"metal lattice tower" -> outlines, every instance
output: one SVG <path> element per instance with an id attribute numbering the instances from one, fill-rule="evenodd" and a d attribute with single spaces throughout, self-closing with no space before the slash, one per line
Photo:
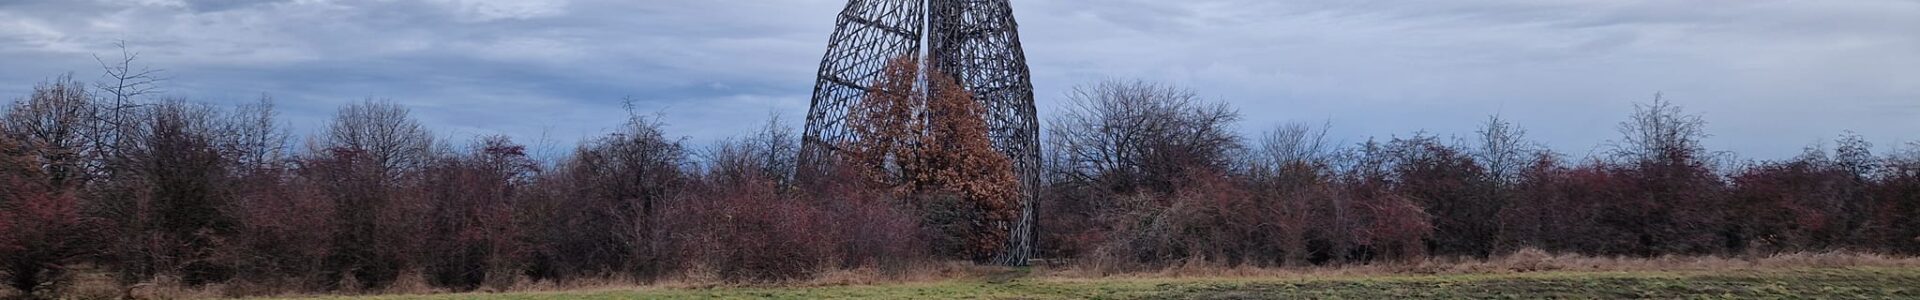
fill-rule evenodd
<path id="1" fill-rule="evenodd" d="M 1023 266 L 1033 253 L 1035 214 L 1041 171 L 1037 120 L 1030 75 L 1021 46 L 1009 0 L 850 0 L 839 17 L 820 68 L 807 121 L 800 160 L 800 177 L 823 175 L 838 147 L 859 139 L 845 125 L 849 110 L 865 98 L 868 85 L 880 77 L 880 72 L 891 60 L 902 57 L 922 57 L 971 92 L 984 108 L 989 137 L 997 150 L 1009 157 L 1022 187 L 1018 216 L 1011 225 L 1007 251 L 995 259 L 1002 264 Z M 923 38 L 929 48 L 922 53 Z"/>

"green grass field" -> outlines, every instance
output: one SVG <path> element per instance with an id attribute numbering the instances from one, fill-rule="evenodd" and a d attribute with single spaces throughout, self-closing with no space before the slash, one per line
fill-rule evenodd
<path id="1" fill-rule="evenodd" d="M 868 299 L 1242 299 L 1257 298 L 1374 299 L 1427 298 L 1522 299 L 1556 298 L 1561 299 L 1617 298 L 1750 299 L 1873 299 L 1906 298 L 1920 299 L 1920 269 L 1892 268 L 1844 268 L 1725 272 L 1551 272 L 1522 274 L 1340 277 L 1301 279 L 1257 278 L 1155 278 L 1131 279 L 1020 278 L 1008 280 L 981 279 L 871 286 L 799 287 L 741 287 L 690 289 L 643 288 L 598 291 L 370 297 L 365 299 L 802 299 L 839 298 Z"/>

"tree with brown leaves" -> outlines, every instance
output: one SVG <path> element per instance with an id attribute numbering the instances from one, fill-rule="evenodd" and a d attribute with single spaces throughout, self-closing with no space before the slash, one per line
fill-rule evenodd
<path id="1" fill-rule="evenodd" d="M 885 66 L 880 77 L 869 88 L 868 95 L 853 107 L 848 117 L 847 125 L 859 139 L 840 146 L 845 154 L 843 158 L 851 161 L 851 165 L 859 167 L 866 180 L 889 186 L 903 188 L 907 187 L 902 163 L 913 160 L 913 146 L 922 127 L 920 114 L 924 101 L 917 86 L 919 67 L 911 56 L 894 60 Z M 906 189 L 899 189 L 897 193 L 906 193 Z"/>
<path id="2" fill-rule="evenodd" d="M 910 182 L 919 195 L 950 195 L 962 201 L 957 208 L 964 211 L 961 215 L 971 217 L 957 220 L 929 220 L 954 229 L 949 235 L 959 237 L 968 256 L 979 261 L 985 261 L 1004 248 L 1010 222 L 1017 212 L 1013 202 L 1021 195 L 1008 157 L 994 150 L 989 138 L 981 104 L 948 76 L 936 71 L 929 73 L 930 92 L 927 97 L 925 129 L 920 134 L 913 161 L 909 162 Z"/>
<path id="3" fill-rule="evenodd" d="M 1020 195 L 1010 160 L 991 146 L 981 104 L 950 76 L 931 70 L 925 73 L 925 89 L 921 86 L 922 72 L 915 60 L 904 58 L 890 63 L 883 72 L 884 76 L 872 85 L 868 97 L 856 107 L 848 124 L 861 138 L 846 148 L 850 159 L 863 169 L 869 180 L 893 187 L 901 197 L 912 199 L 924 215 L 924 225 L 944 239 L 937 247 L 947 253 L 985 261 L 1004 248 L 1009 224 L 1016 212 L 1013 203 Z"/>

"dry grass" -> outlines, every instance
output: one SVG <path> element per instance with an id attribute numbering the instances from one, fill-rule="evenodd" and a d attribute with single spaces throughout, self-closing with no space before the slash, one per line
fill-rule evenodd
<path id="1" fill-rule="evenodd" d="M 1113 273 L 1090 267 L 1052 262 L 1028 269 L 980 266 L 965 262 L 922 263 L 900 269 L 884 270 L 872 267 L 824 271 L 807 280 L 772 284 L 727 283 L 709 269 L 696 267 L 680 274 L 650 281 L 621 276 L 559 281 L 539 281 L 515 276 L 489 283 L 474 293 L 536 293 L 618 291 L 654 291 L 753 288 L 873 286 L 964 281 L 1004 282 L 1013 278 L 1033 277 L 1052 282 L 1099 282 L 1118 279 L 1175 279 L 1242 278 L 1277 279 L 1355 278 L 1400 275 L 1456 275 L 1587 272 L 1700 272 L 1717 273 L 1763 270 L 1799 270 L 1866 267 L 1920 269 L 1920 258 L 1896 257 L 1878 254 L 1837 251 L 1739 257 L 1667 256 L 1653 258 L 1601 257 L 1549 253 L 1531 248 L 1493 259 L 1436 258 L 1415 262 L 1279 268 L 1231 267 L 1197 261 L 1159 270 Z M 120 285 L 103 272 L 93 271 L 79 274 L 63 294 L 68 299 L 196 299 L 230 297 L 284 297 L 311 296 L 312 287 L 290 287 L 236 282 L 189 288 L 168 276 L 135 285 Z M 414 295 L 446 293 L 450 291 L 431 287 L 418 272 L 406 274 L 388 288 L 371 291 L 333 291 L 330 295 Z"/>
<path id="2" fill-rule="evenodd" d="M 884 270 L 874 267 L 826 270 L 807 280 L 781 283 L 731 283 L 724 281 L 713 269 L 696 266 L 685 272 L 651 280 L 644 280 L 623 275 L 615 275 L 558 281 L 533 280 L 517 275 L 508 280 L 492 281 L 472 293 L 532 293 L 741 288 L 863 286 L 979 278 L 1010 272 L 1011 268 L 980 266 L 964 262 L 937 262 L 916 264 L 897 270 Z M 337 295 L 358 296 L 385 295 L 419 295 L 447 293 L 451 291 L 430 286 L 421 273 L 414 272 L 405 273 L 390 286 L 380 290 L 338 290 L 326 293 L 314 293 L 312 287 L 276 287 L 240 282 L 189 287 L 170 277 L 162 277 L 154 281 L 125 286 L 115 283 L 105 272 L 88 272 L 89 280 L 77 280 L 73 288 L 67 290 L 65 299 L 195 299 L 247 297 L 292 297 Z M 340 286 L 355 286 L 354 282 L 343 282 Z M 8 295 L 0 291 L 0 299 Z"/>
<path id="3" fill-rule="evenodd" d="M 1554 254 L 1536 249 L 1528 248 L 1503 256 L 1490 259 L 1431 258 L 1416 262 L 1382 263 L 1354 265 L 1270 268 L 1243 266 L 1227 266 L 1201 261 L 1192 261 L 1165 269 L 1117 273 L 1100 267 L 1071 266 L 1045 271 L 1041 274 L 1046 277 L 1091 279 L 1104 278 L 1193 278 L 1260 277 L 1297 278 L 1339 276 L 1492 274 L 1504 274 L 1555 271 L 1575 271 L 1579 272 L 1704 271 L 1788 270 L 1799 269 L 1857 267 L 1920 268 L 1920 258 L 1890 256 L 1881 254 L 1840 251 L 1791 253 L 1740 257 L 1700 256 L 1664 256 L 1651 258 L 1631 257 L 1598 257 L 1573 254 Z"/>

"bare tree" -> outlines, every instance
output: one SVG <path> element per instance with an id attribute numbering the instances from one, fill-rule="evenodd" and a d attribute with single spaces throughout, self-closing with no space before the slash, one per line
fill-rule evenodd
<path id="1" fill-rule="evenodd" d="M 409 110 L 390 101 L 368 99 L 363 102 L 342 107 L 331 124 L 324 140 L 325 147 L 337 151 L 353 151 L 367 156 L 379 168 L 379 172 L 389 178 L 395 178 L 403 172 L 420 168 L 430 156 L 434 138 L 415 120 L 408 116 Z"/>
<path id="2" fill-rule="evenodd" d="M 256 102 L 239 106 L 222 123 L 224 127 L 220 142 L 225 151 L 234 156 L 231 161 L 236 164 L 236 170 L 244 172 L 255 172 L 283 167 L 288 154 L 286 149 L 290 136 L 285 127 L 276 119 L 278 115 L 273 98 L 263 94 Z"/>
<path id="3" fill-rule="evenodd" d="M 1492 178 L 1502 183 L 1511 183 L 1518 180 L 1518 174 L 1532 158 L 1538 147 L 1525 140 L 1526 131 L 1503 119 L 1497 115 L 1489 117 L 1486 123 L 1477 131 L 1478 143 L 1474 158 L 1484 165 L 1487 171 Z"/>
<path id="4" fill-rule="evenodd" d="M 1662 160 L 1663 155 L 1682 153 L 1703 153 L 1704 149 L 1700 144 L 1700 140 L 1710 136 L 1704 131 L 1705 121 L 1701 116 L 1685 113 L 1680 106 L 1664 99 L 1661 94 L 1656 94 L 1653 102 L 1646 104 L 1635 104 L 1635 111 L 1627 121 L 1621 123 L 1618 128 L 1623 136 L 1623 140 L 1614 141 L 1614 154 L 1620 158 L 1636 161 L 1653 161 Z"/>
<path id="5" fill-rule="evenodd" d="M 1899 177 L 1902 176 L 1909 178 L 1920 178 L 1920 141 L 1906 143 L 1903 148 L 1897 149 L 1882 159 L 1883 163 L 1881 170 L 1882 175 Z"/>
<path id="6" fill-rule="evenodd" d="M 1223 168 L 1229 164 L 1229 152 L 1239 147 L 1239 137 L 1229 128 L 1241 116 L 1223 102 L 1202 102 L 1193 91 L 1153 83 L 1111 81 L 1077 88 L 1068 95 L 1068 107 L 1051 121 L 1050 138 L 1063 161 L 1058 163 L 1073 181 L 1100 182 L 1116 192 L 1129 193 L 1140 187 L 1163 193 L 1171 192 L 1185 172 L 1200 168 Z"/>
<path id="7" fill-rule="evenodd" d="M 757 132 L 740 139 L 729 139 L 716 143 L 701 153 L 703 160 L 703 170 L 710 179 L 733 183 L 748 180 L 768 180 L 778 187 L 783 188 L 791 186 L 798 150 L 798 140 L 791 127 L 783 126 L 779 114 L 772 114 Z"/>
<path id="8" fill-rule="evenodd" d="M 1878 160 L 1871 151 L 1873 144 L 1867 141 L 1860 135 L 1852 131 L 1846 131 L 1838 138 L 1833 158 L 1840 167 L 1857 177 L 1857 180 L 1862 180 L 1874 173 L 1879 166 Z"/>
<path id="9" fill-rule="evenodd" d="M 120 113 L 122 109 L 131 108 L 131 102 L 138 97 L 163 92 L 158 88 L 159 83 L 168 79 L 163 76 L 165 69 L 155 69 L 145 65 L 135 66 L 136 61 L 140 60 L 140 53 L 129 49 L 124 41 L 117 41 L 114 45 L 120 50 L 121 54 L 119 58 L 111 60 L 94 55 L 95 60 L 101 65 L 105 79 L 95 85 L 111 98 L 109 109 L 114 120 L 118 120 L 123 117 Z"/>
<path id="10" fill-rule="evenodd" d="M 97 96 L 103 97 L 91 116 L 103 127 L 90 137 L 101 151 L 101 156 L 110 158 L 118 155 L 119 148 L 123 147 L 121 137 L 134 128 L 134 114 L 130 111 L 143 105 L 136 102 L 137 98 L 160 93 L 159 83 L 168 79 L 164 76 L 165 69 L 155 69 L 145 65 L 135 66 L 140 58 L 140 53 L 129 49 L 125 41 L 118 41 L 114 44 L 120 52 L 120 57 L 111 59 L 103 58 L 97 54 L 93 56 L 103 70 L 103 78 L 93 86 L 101 92 Z"/>
<path id="11" fill-rule="evenodd" d="M 762 161 L 761 172 L 771 178 L 778 187 L 786 187 L 793 183 L 792 173 L 797 166 L 797 156 L 799 149 L 799 140 L 791 127 L 782 124 L 781 115 L 775 114 L 770 116 L 766 122 L 757 133 L 745 141 L 752 148 L 751 152 L 758 160 Z"/>
<path id="12" fill-rule="evenodd" d="M 1326 164 L 1330 158 L 1332 147 L 1326 139 L 1330 124 L 1321 126 L 1317 130 L 1311 125 L 1303 123 L 1287 123 L 1265 133 L 1262 137 L 1259 150 L 1264 156 L 1265 163 L 1274 166 L 1299 163 L 1314 164 Z"/>
<path id="13" fill-rule="evenodd" d="M 89 140 L 100 128 L 93 118 L 94 108 L 85 84 L 72 80 L 71 75 L 63 75 L 35 87 L 32 95 L 24 102 L 16 102 L 7 113 L 6 121 L 10 130 L 40 162 L 49 181 L 57 188 L 75 187 L 89 178 L 89 166 L 96 149 Z"/>

